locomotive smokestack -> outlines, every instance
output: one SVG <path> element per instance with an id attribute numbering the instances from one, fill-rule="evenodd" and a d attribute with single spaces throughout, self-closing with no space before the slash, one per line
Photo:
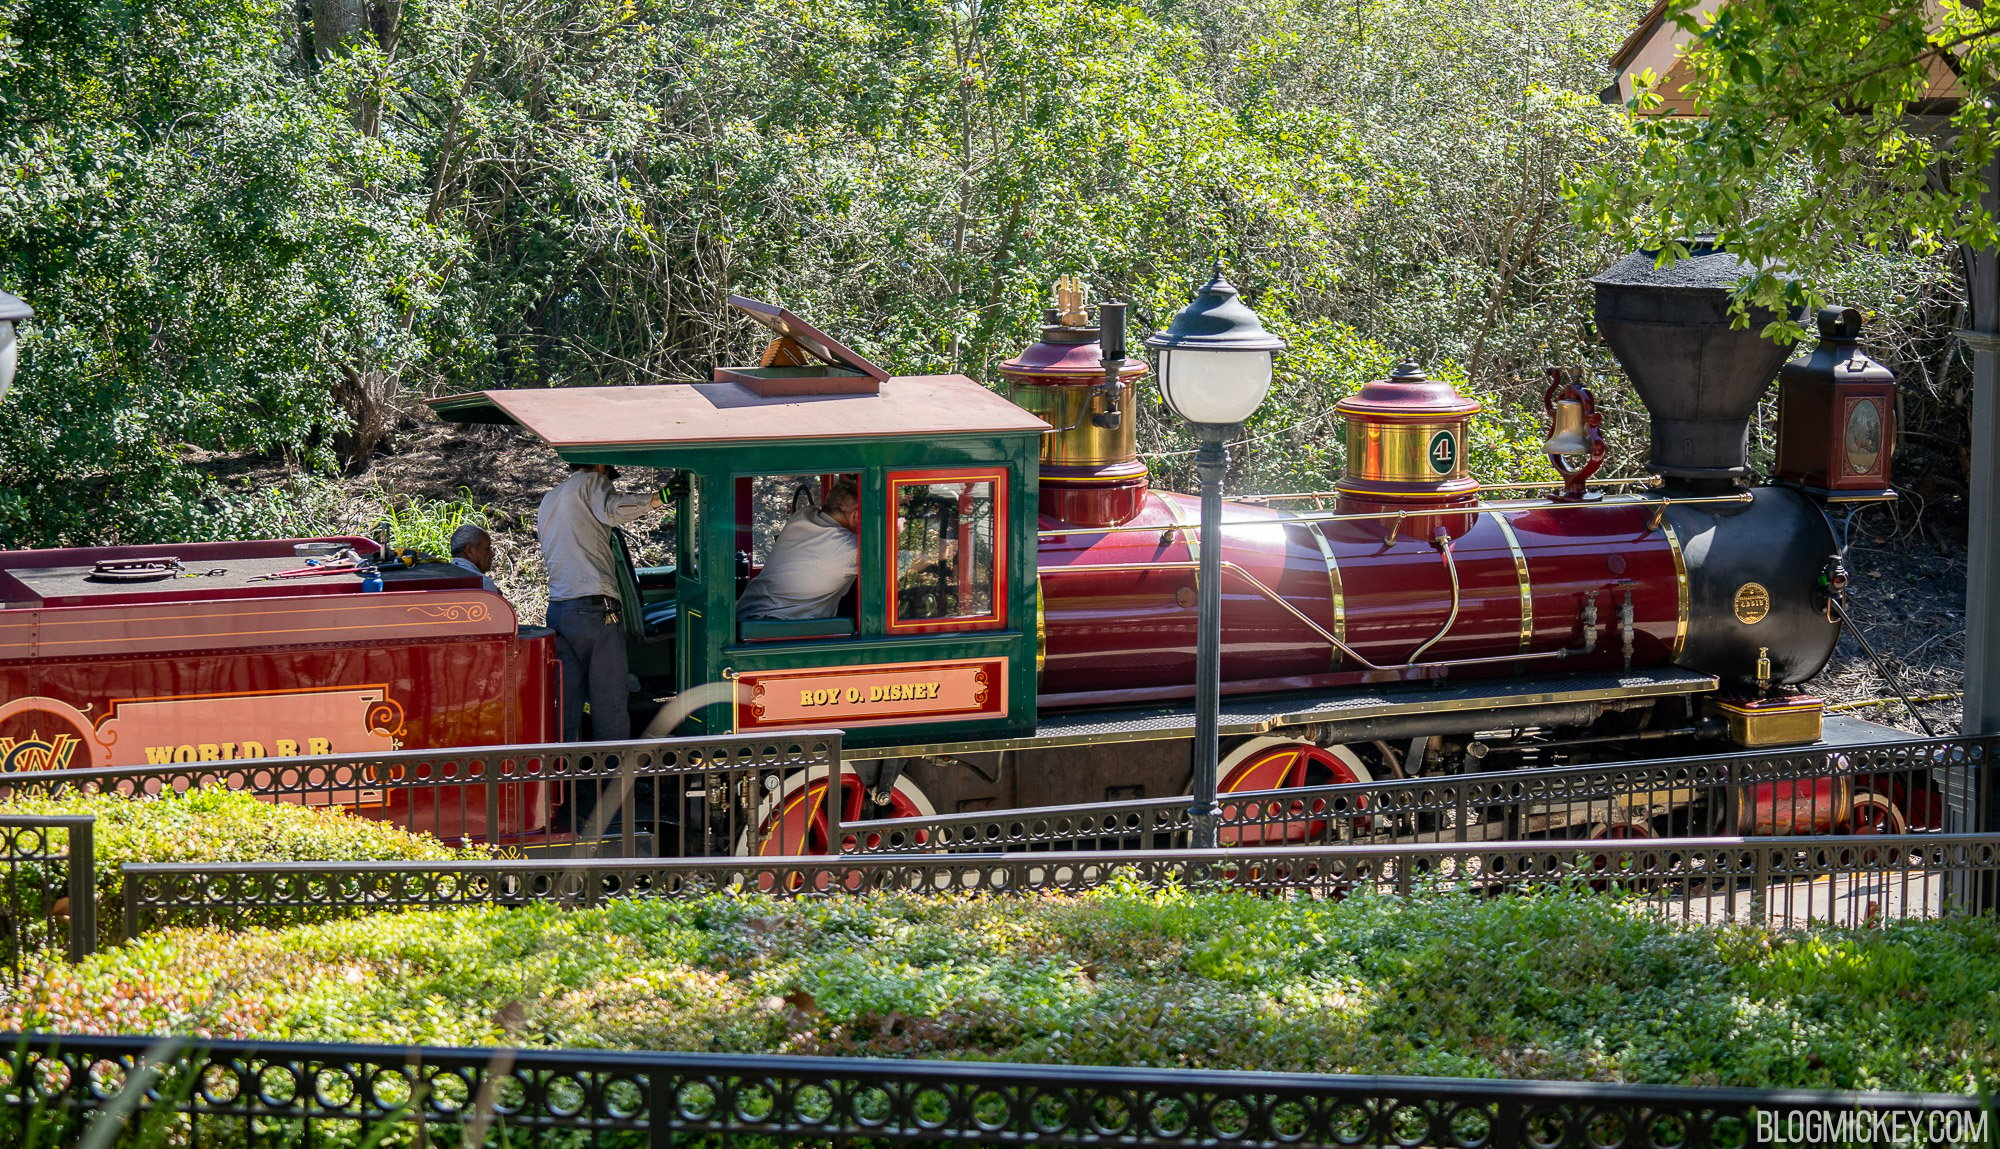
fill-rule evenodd
<path id="1" fill-rule="evenodd" d="M 1598 329 L 1638 391 L 1651 416 L 1650 468 L 1671 488 L 1710 490 L 1744 484 L 1751 475 L 1747 457 L 1748 426 L 1759 400 L 1790 352 L 1790 345 L 1764 338 L 1759 331 L 1779 315 L 1766 309 L 1752 309 L 1747 328 L 1734 328 L 1729 303 L 1735 285 L 1758 268 L 1707 241 L 1694 242 L 1689 257 L 1662 269 L 1655 266 L 1657 251 L 1636 251 L 1591 280 L 1596 292 L 1595 317 Z"/>

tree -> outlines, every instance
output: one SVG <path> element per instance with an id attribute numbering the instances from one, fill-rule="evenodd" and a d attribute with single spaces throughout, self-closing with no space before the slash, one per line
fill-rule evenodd
<path id="1" fill-rule="evenodd" d="M 1694 37 L 1685 55 L 1695 116 L 1635 116 L 1639 147 L 1636 163 L 1608 165 L 1572 186 L 1574 207 L 1582 224 L 1621 243 L 1683 254 L 1687 238 L 1709 232 L 1750 261 L 1784 268 L 1748 284 L 1744 301 L 1771 307 L 1824 300 L 1826 287 L 1859 247 L 1895 255 L 1991 248 L 2000 237 L 1987 171 L 2000 141 L 2000 105 L 1987 98 L 1939 100 L 1939 95 L 1991 92 L 2000 77 L 2000 17 L 1981 5 L 1915 0 L 1727 0 L 1706 24 L 1694 14 L 1695 0 L 1680 0 L 1668 17 Z M 1631 110 L 1646 112 L 1660 106 L 1659 77 L 1651 77 Z M 1773 335 L 1801 335 L 1797 324 L 1782 323 Z"/>

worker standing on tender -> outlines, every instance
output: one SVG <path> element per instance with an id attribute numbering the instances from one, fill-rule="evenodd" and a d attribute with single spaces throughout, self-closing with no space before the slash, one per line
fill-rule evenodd
<path id="1" fill-rule="evenodd" d="M 573 473 L 541 500 L 537 518 L 537 534 L 549 573 L 548 626 L 556 632 L 556 645 L 563 672 L 563 729 L 565 741 L 580 741 L 584 701 L 588 697 L 595 740 L 617 741 L 629 738 L 629 672 L 612 530 L 664 506 L 662 495 L 624 496 L 612 487 L 617 472 L 607 465 L 572 464 Z"/>

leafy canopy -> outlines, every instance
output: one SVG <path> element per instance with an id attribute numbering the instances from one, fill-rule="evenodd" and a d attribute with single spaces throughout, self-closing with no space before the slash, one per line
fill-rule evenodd
<path id="1" fill-rule="evenodd" d="M 2000 15 L 1962 0 L 1728 0 L 1704 23 L 1693 0 L 1680 0 L 1668 16 L 1694 38 L 1685 55 L 1695 116 L 1637 115 L 1638 162 L 1603 166 L 1572 185 L 1573 204 L 1580 223 L 1622 242 L 1684 255 L 1686 238 L 1709 231 L 1752 262 L 1780 262 L 1799 285 L 1767 272 L 1747 287 L 1745 301 L 1768 306 L 1821 301 L 1824 285 L 1858 245 L 1875 251 L 1934 253 L 1958 245 L 1987 248 L 2000 240 L 1993 199 L 1985 182 L 2000 128 L 2000 108 L 1990 96 L 2000 78 Z M 1630 110 L 1640 113 L 1661 109 L 1660 76 L 1644 76 Z"/>

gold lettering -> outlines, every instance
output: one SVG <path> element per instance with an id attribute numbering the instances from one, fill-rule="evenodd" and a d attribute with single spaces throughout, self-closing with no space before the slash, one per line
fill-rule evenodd
<path id="1" fill-rule="evenodd" d="M 219 744 L 210 743 L 198 744 L 199 761 L 219 761 L 222 757 Z"/>
<path id="2" fill-rule="evenodd" d="M 299 752 L 298 742 L 288 739 L 278 739 L 275 744 L 276 748 L 276 756 L 297 756 Z"/>
<path id="3" fill-rule="evenodd" d="M 232 760 L 236 758 L 237 743 L 222 743 L 222 758 L 225 760 Z"/>
<path id="4" fill-rule="evenodd" d="M 147 746 L 146 751 L 148 765 L 166 764 L 173 761 L 174 753 L 174 746 Z"/>
<path id="5" fill-rule="evenodd" d="M 174 762 L 192 762 L 196 760 L 196 748 L 191 745 L 184 744 L 175 748 Z"/>
<path id="6" fill-rule="evenodd" d="M 332 753 L 330 739 L 314 737 L 308 739 L 308 753 L 312 755 L 324 755 Z"/>
<path id="7" fill-rule="evenodd" d="M 240 744 L 241 757 L 248 759 L 262 758 L 266 756 L 265 748 L 261 742 L 246 740 Z"/>

